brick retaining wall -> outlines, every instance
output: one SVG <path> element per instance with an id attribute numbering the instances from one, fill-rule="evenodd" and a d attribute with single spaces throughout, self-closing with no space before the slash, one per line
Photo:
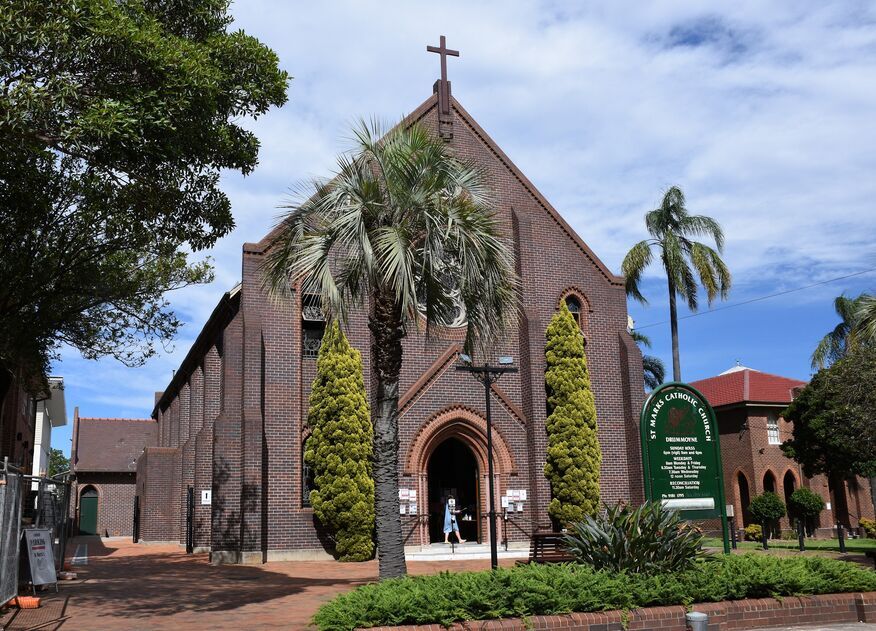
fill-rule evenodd
<path id="1" fill-rule="evenodd" d="M 876 622 L 876 592 L 833 594 L 799 597 L 749 599 L 692 605 L 691 610 L 706 613 L 709 617 L 709 631 L 723 631 L 824 623 L 861 622 Z M 518 629 L 539 630 L 562 629 L 570 631 L 652 631 L 686 631 L 685 607 L 680 605 L 632 610 L 628 612 L 616 611 L 549 616 L 535 616 L 524 621 L 520 619 L 508 619 L 485 621 L 473 621 L 452 626 L 450 631 L 477 631 Z M 380 627 L 370 631 L 444 631 L 444 627 L 436 624 L 393 627 Z"/>

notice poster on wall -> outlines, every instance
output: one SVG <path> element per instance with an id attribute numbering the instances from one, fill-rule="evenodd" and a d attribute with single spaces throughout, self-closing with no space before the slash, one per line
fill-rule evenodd
<path id="1" fill-rule="evenodd" d="M 31 579 L 32 585 L 42 585 L 53 584 L 57 582 L 57 576 L 54 561 L 54 556 L 52 544 L 52 531 L 48 529 L 33 528 L 24 530 L 27 550 L 27 556 L 30 568 Z"/>

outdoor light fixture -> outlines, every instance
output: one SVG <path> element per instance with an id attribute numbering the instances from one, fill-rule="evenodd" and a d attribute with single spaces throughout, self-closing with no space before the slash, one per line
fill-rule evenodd
<path id="1" fill-rule="evenodd" d="M 484 385 L 485 399 L 488 476 L 489 508 L 488 515 L 489 523 L 491 562 L 492 569 L 496 569 L 498 565 L 495 501 L 493 455 L 491 405 L 491 392 L 492 386 L 503 374 L 518 372 L 517 368 L 512 366 L 514 357 L 504 356 L 498 358 L 498 365 L 490 365 L 485 362 L 482 366 L 474 366 L 470 355 L 460 353 L 459 357 L 466 365 L 457 365 L 456 369 L 471 373 L 478 381 Z"/>

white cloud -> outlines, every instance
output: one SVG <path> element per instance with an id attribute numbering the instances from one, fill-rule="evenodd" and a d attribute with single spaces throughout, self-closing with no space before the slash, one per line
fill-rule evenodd
<path id="1" fill-rule="evenodd" d="M 313 3 L 242 0 L 232 6 L 236 24 L 272 47 L 293 76 L 288 105 L 248 125 L 262 141 L 261 165 L 249 178 L 229 173 L 222 180 L 233 202 L 238 228 L 213 250 L 218 279 L 211 286 L 187 289 L 170 297 L 190 322 L 173 355 L 156 360 L 131 380 L 110 362 L 89 365 L 90 383 L 116 377 L 137 407 L 151 402 L 152 391 L 163 387 L 217 301 L 240 277 L 240 244 L 258 240 L 273 224 L 290 185 L 299 180 L 329 173 L 350 123 L 361 115 L 396 120 L 430 95 L 439 59 L 424 50 L 443 33 L 462 56 L 448 61 L 454 94 L 614 271 L 630 245 L 645 236 L 642 215 L 656 204 L 665 187 L 679 183 L 687 193 L 690 210 L 712 215 L 724 225 L 728 240 L 727 259 L 735 275 L 734 300 L 874 266 L 876 176 L 876 84 L 876 18 L 871 7 L 858 3 L 765 3 L 753 0 L 721 5 L 686 2 L 447 2 L 437 3 L 393 1 Z M 67 374 L 87 367 L 73 360 L 62 368 Z"/>

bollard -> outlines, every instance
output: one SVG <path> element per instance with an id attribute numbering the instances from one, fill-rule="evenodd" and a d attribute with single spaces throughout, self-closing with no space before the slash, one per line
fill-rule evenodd
<path id="1" fill-rule="evenodd" d="M 802 518 L 797 520 L 798 540 L 798 544 L 800 552 L 805 551 L 805 535 L 804 526 Z"/>
<path id="2" fill-rule="evenodd" d="M 768 522 L 764 521 L 761 526 L 762 526 L 762 546 L 763 550 L 767 550 L 769 546 L 768 547 L 769 529 Z"/>
<path id="3" fill-rule="evenodd" d="M 737 549 L 737 533 L 735 525 L 735 520 L 731 519 L 730 521 L 731 543 L 732 549 Z"/>
<path id="4" fill-rule="evenodd" d="M 689 631 L 708 631 L 708 615 L 701 612 L 690 612 L 685 615 L 686 623 L 686 629 Z"/>
<path id="5" fill-rule="evenodd" d="M 846 550 L 843 525 L 841 523 L 837 523 L 837 535 L 838 537 L 839 551 L 845 554 Z"/>

